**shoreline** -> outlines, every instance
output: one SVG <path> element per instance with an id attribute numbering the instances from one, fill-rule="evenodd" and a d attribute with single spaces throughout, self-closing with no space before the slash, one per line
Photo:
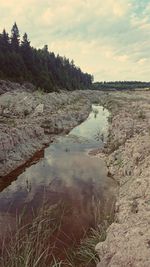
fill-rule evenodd
<path id="1" fill-rule="evenodd" d="M 89 90 L 85 91 L 78 90 L 69 92 L 67 91 L 63 91 L 59 93 L 44 93 L 40 91 L 31 91 L 30 89 L 17 85 L 17 90 L 11 91 L 11 87 L 15 87 L 15 84 L 9 82 L 10 90 L 7 87 L 6 93 L 0 94 L 0 179 L 16 169 L 20 166 L 25 164 L 35 153 L 51 143 L 55 138 L 55 136 L 67 134 L 69 132 L 75 127 L 86 120 L 91 110 L 92 103 L 97 103 L 103 105 L 107 96 L 106 94 L 102 92 Z"/>
<path id="2" fill-rule="evenodd" d="M 150 145 L 149 141 L 150 135 L 150 130 L 149 126 L 150 120 L 150 110 L 149 112 L 150 97 L 149 92 L 126 92 L 109 94 L 109 98 L 107 103 L 107 107 L 111 112 L 112 116 L 110 125 L 109 142 L 103 153 L 98 153 L 97 156 L 104 159 L 110 173 L 115 179 L 119 185 L 119 190 L 115 210 L 115 221 L 111 224 L 107 230 L 107 236 L 105 241 L 97 244 L 96 249 L 100 259 L 100 263 L 96 267 L 125 267 L 130 266 L 137 267 L 146 267 L 150 266 L 149 250 L 150 248 L 150 231 L 149 227 L 150 221 L 150 180 L 149 175 L 150 171 L 150 167 L 149 163 L 150 159 Z"/>

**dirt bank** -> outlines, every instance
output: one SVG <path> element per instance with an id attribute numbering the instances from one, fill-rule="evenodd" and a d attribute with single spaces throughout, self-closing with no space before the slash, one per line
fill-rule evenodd
<path id="1" fill-rule="evenodd" d="M 116 218 L 114 223 L 108 228 L 106 240 L 96 246 L 100 259 L 99 267 L 125 267 L 129 266 L 136 267 L 150 267 L 150 182 L 150 92 L 142 91 L 135 91 L 137 92 L 115 93 L 110 93 L 107 98 L 106 104 L 112 112 L 111 124 L 110 129 L 109 143 L 103 154 L 98 155 L 105 158 L 110 174 L 118 181 L 119 187 L 119 192 L 116 207 Z"/>
<path id="2" fill-rule="evenodd" d="M 66 91 L 59 93 L 51 93 L 47 94 L 40 91 L 36 91 L 31 84 L 27 84 L 21 85 L 14 83 L 4 81 L 0 81 L 0 155 L 0 178 L 27 161 L 35 152 L 51 142 L 54 139 L 55 135 L 68 133 L 71 129 L 83 121 L 88 117 L 91 107 L 91 103 L 96 101 L 99 102 L 103 94 L 99 92 L 85 91 L 78 91 L 70 92 Z"/>

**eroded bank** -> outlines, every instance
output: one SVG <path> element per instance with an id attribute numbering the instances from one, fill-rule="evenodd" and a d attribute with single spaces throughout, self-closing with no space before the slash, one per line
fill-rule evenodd
<path id="1" fill-rule="evenodd" d="M 87 118 L 91 109 L 91 103 L 98 102 L 99 104 L 104 95 L 101 92 L 81 91 L 54 93 L 46 94 L 40 91 L 33 91 L 28 84 L 23 87 L 12 83 L 10 83 L 3 85 L 4 82 L 1 82 L 0 86 L 5 89 L 6 92 L 0 95 L 0 178 L 23 164 L 33 156 L 35 152 L 42 149 L 45 145 L 49 144 L 55 137 L 55 135 L 68 133 L 68 132 Z"/>
<path id="2" fill-rule="evenodd" d="M 109 144 L 105 150 L 98 156 L 104 158 L 111 174 L 118 182 L 119 186 L 119 192 L 116 205 L 116 215 L 115 222 L 108 228 L 106 240 L 96 246 L 100 259 L 99 267 L 117 267 L 115 266 L 122 267 L 133 266 L 146 267 L 150 266 L 150 259 L 149 255 L 150 247 L 150 182 L 150 128 L 150 96 L 149 91 L 135 91 L 125 93 L 121 92 L 109 94 L 107 104 L 112 113 L 110 128 Z"/>

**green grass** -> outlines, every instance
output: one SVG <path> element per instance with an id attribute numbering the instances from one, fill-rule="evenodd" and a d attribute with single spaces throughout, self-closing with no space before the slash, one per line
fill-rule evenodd
<path id="1" fill-rule="evenodd" d="M 113 217 L 111 210 L 110 212 L 110 216 L 108 216 L 102 221 L 100 209 L 100 202 L 94 205 L 94 217 L 93 219 L 96 226 L 94 230 L 94 228 L 89 229 L 85 234 L 78 245 L 73 239 L 71 247 L 62 247 L 63 254 L 65 255 L 64 260 L 60 260 L 59 255 L 60 248 L 61 247 L 57 248 L 57 237 L 59 240 L 59 234 L 61 230 L 61 227 L 64 216 L 66 216 L 68 209 L 64 204 L 60 203 L 49 207 L 48 204 L 44 204 L 43 200 L 43 204 L 37 215 L 33 211 L 33 218 L 31 222 L 26 224 L 24 222 L 26 211 L 24 208 L 21 215 L 16 217 L 16 225 L 15 234 L 13 230 L 9 229 L 9 234 L 3 238 L 3 241 L 1 246 L 0 265 L 2 267 L 72 267 L 95 267 L 99 260 L 98 256 L 95 251 L 95 247 L 100 241 L 104 241 L 106 237 L 106 231 L 108 227 L 112 221 Z"/>
<path id="2" fill-rule="evenodd" d="M 106 236 L 106 227 L 101 225 L 95 229 L 92 228 L 87 234 L 81 241 L 80 245 L 76 248 L 73 255 L 74 255 L 74 261 L 72 265 L 70 266 L 74 267 L 79 266 L 85 267 L 83 266 L 89 267 L 97 266 L 96 265 L 99 261 L 99 260 L 98 256 L 95 250 L 95 246 L 100 242 L 105 240 Z"/>
<path id="3" fill-rule="evenodd" d="M 22 222 L 23 215 L 16 217 L 16 227 L 15 234 L 10 228 L 8 236 L 3 238 L 2 247 L 1 246 L 0 266 L 3 267 L 47 267 L 47 263 L 51 257 L 53 259 L 53 252 L 55 248 L 55 241 L 51 242 L 50 241 L 54 234 L 57 235 L 57 231 L 59 230 L 63 216 L 64 212 L 64 207 L 61 205 L 54 205 L 49 208 L 43 206 L 37 215 L 33 215 L 33 219 L 31 223 L 25 224 Z M 62 266 L 56 260 L 52 260 L 52 266 Z"/>

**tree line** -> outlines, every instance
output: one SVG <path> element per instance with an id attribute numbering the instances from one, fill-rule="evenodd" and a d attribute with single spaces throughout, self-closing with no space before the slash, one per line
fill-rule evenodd
<path id="1" fill-rule="evenodd" d="M 24 34 L 22 40 L 20 40 L 20 35 L 18 27 L 15 22 L 11 31 L 11 35 L 9 35 L 4 28 L 3 32 L 0 35 L 0 79 L 8 79 L 13 81 L 22 82 L 28 81 L 32 83 L 37 87 L 41 88 L 48 92 L 60 89 L 74 90 L 77 89 L 86 89 L 90 87 L 93 80 L 93 76 L 87 73 L 83 73 L 80 68 L 75 66 L 74 62 L 66 58 L 48 51 L 48 46 L 46 45 L 41 49 L 37 49 L 31 46 L 27 33 Z"/>
<path id="2" fill-rule="evenodd" d="M 92 88 L 96 90 L 126 90 L 130 89 L 130 90 L 134 89 L 143 88 L 150 88 L 150 82 L 133 81 L 116 81 L 112 82 L 112 81 L 110 82 L 97 82 L 93 83 Z"/>

